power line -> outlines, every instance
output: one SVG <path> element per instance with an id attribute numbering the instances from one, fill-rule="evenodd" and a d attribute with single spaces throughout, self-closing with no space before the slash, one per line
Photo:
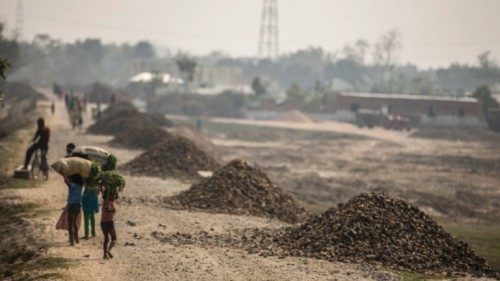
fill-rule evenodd
<path id="1" fill-rule="evenodd" d="M 92 24 L 61 19 L 49 18 L 27 15 L 30 20 L 59 23 L 61 24 L 118 31 L 141 33 L 150 33 L 172 38 L 192 38 L 206 40 L 215 40 L 241 42 L 256 42 L 251 38 L 219 36 L 211 36 L 196 34 L 167 32 L 163 30 L 132 28 L 120 26 Z M 500 41 L 493 42 L 465 42 L 443 43 L 403 43 L 404 48 L 445 47 L 476 47 L 487 46 L 491 47 L 500 46 Z M 262 32 L 259 41 L 259 55 L 273 57 L 278 55 L 280 42 L 278 42 L 278 11 L 276 2 L 276 21 L 270 26 L 275 26 L 276 31 L 270 42 L 267 40 L 262 40 Z M 19 1 L 15 16 L 16 20 L 16 27 L 14 31 L 16 35 L 24 36 L 24 14 L 22 1 Z M 306 45 L 314 46 L 313 45 L 298 41 L 281 41 L 281 45 L 289 46 Z M 337 42 L 326 44 L 327 45 L 339 48 L 345 46 L 347 43 Z M 267 37 L 269 25 L 265 25 L 264 29 Z M 264 0 L 265 2 L 270 1 L 278 1 L 276 0 Z M 261 22 L 261 31 L 263 26 Z M 274 27 L 270 28 L 274 31 Z M 263 50 L 261 53 L 261 45 Z M 267 46 L 271 46 L 270 50 Z M 271 50 L 271 55 L 268 54 Z M 269 6 L 267 10 L 269 13 Z"/>

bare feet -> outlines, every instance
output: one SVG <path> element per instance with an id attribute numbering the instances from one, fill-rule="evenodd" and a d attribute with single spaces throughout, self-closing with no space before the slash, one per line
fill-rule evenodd
<path id="1" fill-rule="evenodd" d="M 107 255 L 108 253 L 109 258 L 113 258 L 113 256 L 109 250 L 108 249 Z"/>
<path id="2" fill-rule="evenodd" d="M 108 255 L 106 252 L 103 257 L 103 259 L 109 259 Z"/>

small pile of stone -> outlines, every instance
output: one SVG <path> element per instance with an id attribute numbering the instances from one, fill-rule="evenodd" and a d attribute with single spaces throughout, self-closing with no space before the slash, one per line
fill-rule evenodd
<path id="1" fill-rule="evenodd" d="M 171 177 L 190 180 L 200 179 L 199 171 L 212 171 L 220 167 L 220 164 L 210 155 L 203 150 L 199 148 L 191 141 L 183 137 L 176 136 L 172 136 L 155 145 L 142 154 L 137 157 L 130 162 L 124 165 L 124 169 L 134 175 L 139 175 L 166 178 Z"/>
<path id="2" fill-rule="evenodd" d="M 170 203 L 185 208 L 196 210 L 243 215 L 249 215 L 273 218 L 292 223 L 300 222 L 308 218 L 309 213 L 303 208 L 290 196 L 282 191 L 282 189 L 271 182 L 267 176 L 257 168 L 252 167 L 242 160 L 237 159 L 232 161 L 224 167 L 214 172 L 213 176 L 201 182 L 194 185 L 189 189 L 172 198 Z"/>

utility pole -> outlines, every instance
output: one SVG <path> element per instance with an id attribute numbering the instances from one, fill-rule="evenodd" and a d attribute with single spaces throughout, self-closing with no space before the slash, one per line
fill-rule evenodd
<path id="1" fill-rule="evenodd" d="M 16 13 L 16 20 L 15 25 L 14 36 L 17 40 L 21 40 L 23 38 L 24 26 L 24 11 L 23 4 L 21 0 L 19 0 L 17 4 Z"/>
<path id="2" fill-rule="evenodd" d="M 258 56 L 261 58 L 266 58 L 271 59 L 276 58 L 279 54 L 279 35 L 278 12 L 278 0 L 263 0 L 260 29 L 260 35 L 258 47 Z"/>

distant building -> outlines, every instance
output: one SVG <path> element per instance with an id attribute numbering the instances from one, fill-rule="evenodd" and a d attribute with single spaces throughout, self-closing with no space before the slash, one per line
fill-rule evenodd
<path id="1" fill-rule="evenodd" d="M 479 104 L 475 98 L 465 97 L 434 96 L 368 93 L 339 93 L 330 112 L 333 119 L 351 122 L 355 121 L 357 112 L 369 112 L 387 114 L 398 114 L 409 118 L 416 125 L 440 127 L 485 127 L 486 123 L 481 111 Z"/>

